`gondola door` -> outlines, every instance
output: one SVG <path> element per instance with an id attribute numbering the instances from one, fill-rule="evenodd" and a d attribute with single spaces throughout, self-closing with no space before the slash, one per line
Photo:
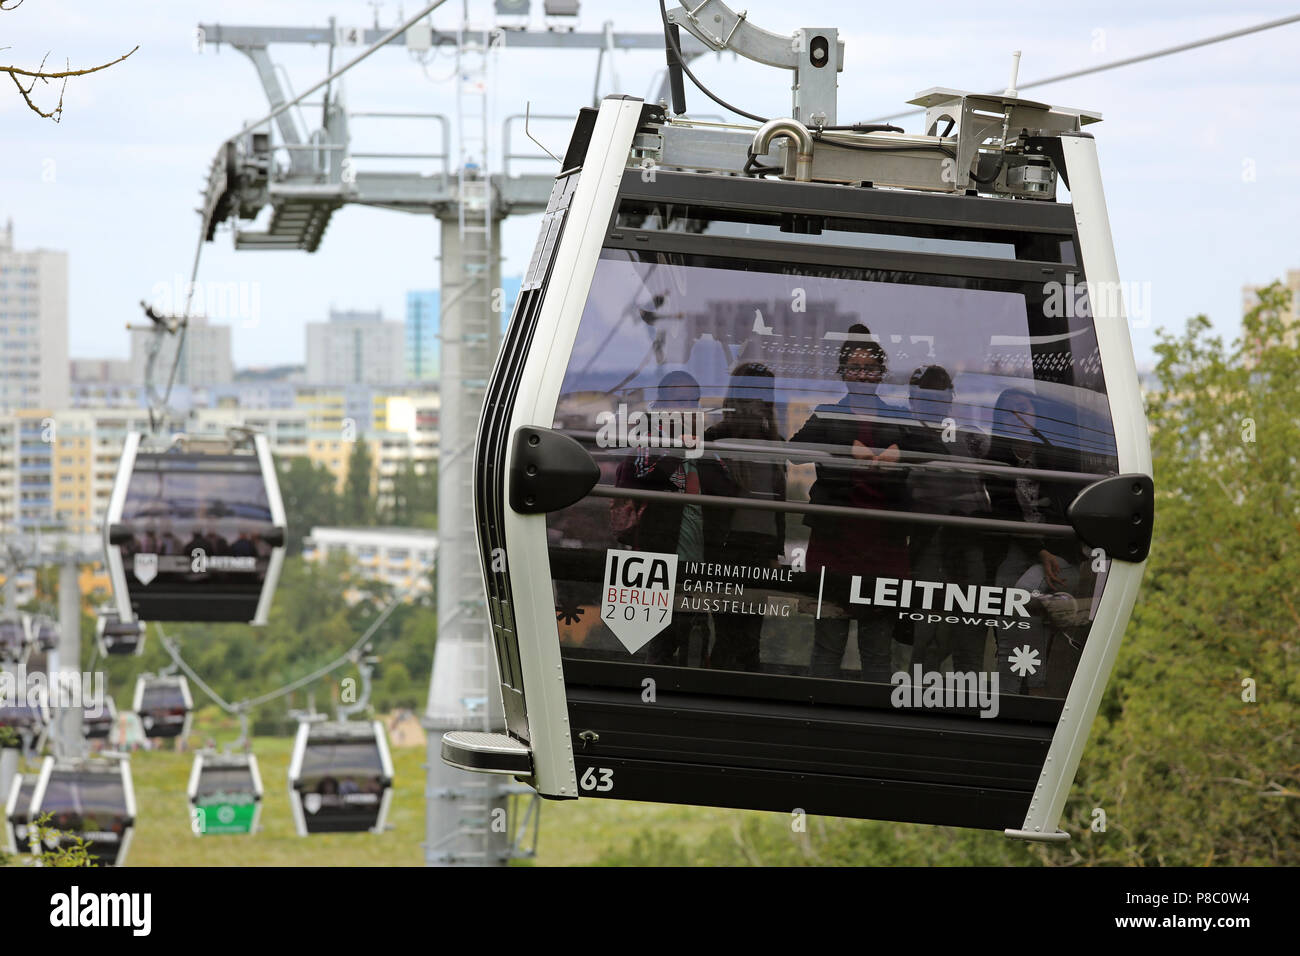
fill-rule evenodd
<path id="1" fill-rule="evenodd" d="M 519 775 L 548 797 L 588 796 L 754 808 L 999 829 L 1024 838 L 1056 841 L 1061 810 L 1137 593 L 1152 528 L 1151 458 L 1091 136 L 1059 137 L 1073 205 L 622 168 L 643 115 L 638 101 L 612 98 L 580 119 L 492 383 L 478 442 L 476 516 L 508 718 L 508 736 L 447 735 L 443 758 L 461 767 Z"/>

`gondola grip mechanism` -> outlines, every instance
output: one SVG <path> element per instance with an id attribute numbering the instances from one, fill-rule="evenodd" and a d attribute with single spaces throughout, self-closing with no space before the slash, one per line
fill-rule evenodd
<path id="1" fill-rule="evenodd" d="M 516 431 L 511 452 L 509 495 L 511 509 L 521 514 L 544 514 L 568 507 L 585 497 L 601 476 L 599 468 L 586 450 L 575 439 L 553 430 L 536 426 L 525 426 Z"/>
<path id="2" fill-rule="evenodd" d="M 1067 517 L 1079 537 L 1090 546 L 1101 548 L 1109 558 L 1140 563 L 1147 558 L 1150 548 L 1154 511 L 1154 489 L 1152 477 L 1142 474 L 1115 475 L 1098 481 L 1081 490 L 1068 508 Z"/>

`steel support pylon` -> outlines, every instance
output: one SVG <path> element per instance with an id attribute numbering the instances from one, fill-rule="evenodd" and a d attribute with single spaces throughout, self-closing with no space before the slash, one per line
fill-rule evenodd
<path id="1" fill-rule="evenodd" d="M 474 443 L 491 367 L 500 342 L 499 218 L 495 215 L 488 158 L 490 32 L 463 27 L 458 38 L 458 133 L 457 202 L 454 214 L 441 217 L 441 336 L 438 592 L 438 636 L 424 724 L 427 735 L 426 826 L 425 859 L 429 866 L 505 866 L 510 856 L 506 779 L 471 773 L 447 766 L 441 759 L 441 735 L 452 730 L 501 730 L 504 724 L 472 511 Z"/>

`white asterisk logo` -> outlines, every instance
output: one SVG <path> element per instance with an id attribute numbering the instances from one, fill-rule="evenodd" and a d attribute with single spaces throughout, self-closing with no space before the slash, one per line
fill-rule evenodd
<path id="1" fill-rule="evenodd" d="M 1019 676 L 1032 675 L 1038 670 L 1039 659 L 1038 651 L 1032 649 L 1027 645 L 1016 649 L 1010 658 L 1010 670 Z"/>

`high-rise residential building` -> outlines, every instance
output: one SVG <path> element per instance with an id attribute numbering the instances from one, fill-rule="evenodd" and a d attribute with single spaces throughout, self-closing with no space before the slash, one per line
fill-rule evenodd
<path id="1" fill-rule="evenodd" d="M 404 323 L 384 320 L 381 312 L 347 311 L 330 310 L 329 321 L 307 323 L 306 332 L 307 357 L 307 381 L 312 384 L 395 384 L 406 380 L 405 335 Z"/>
<path id="2" fill-rule="evenodd" d="M 412 381 L 436 381 L 440 376 L 440 345 L 439 334 L 440 294 L 438 290 L 411 290 L 407 292 L 406 311 L 406 357 L 408 378 Z"/>
<path id="3" fill-rule="evenodd" d="M 0 233 L 0 411 L 64 407 L 68 403 L 69 387 L 68 321 L 68 269 L 66 252 L 40 249 L 20 251 L 15 248 L 13 224 L 11 219 Z"/>
<path id="4" fill-rule="evenodd" d="M 440 294 L 438 290 L 412 290 L 407 292 L 406 333 L 406 359 L 408 375 L 411 381 L 437 381 L 440 377 L 441 350 L 440 345 Z M 499 311 L 502 331 L 507 324 L 522 284 L 522 276 L 503 277 L 500 293 L 493 296 L 492 307 Z"/>
<path id="5" fill-rule="evenodd" d="M 210 325 L 203 316 L 196 315 L 190 318 L 183 344 L 179 335 L 170 335 L 162 337 L 154 367 L 154 381 L 160 385 L 165 384 L 179 347 L 182 353 L 174 382 L 181 385 L 219 385 L 231 383 L 234 377 L 230 325 Z M 131 329 L 131 378 L 136 383 L 144 383 L 148 357 L 154 333 L 147 329 Z"/>

